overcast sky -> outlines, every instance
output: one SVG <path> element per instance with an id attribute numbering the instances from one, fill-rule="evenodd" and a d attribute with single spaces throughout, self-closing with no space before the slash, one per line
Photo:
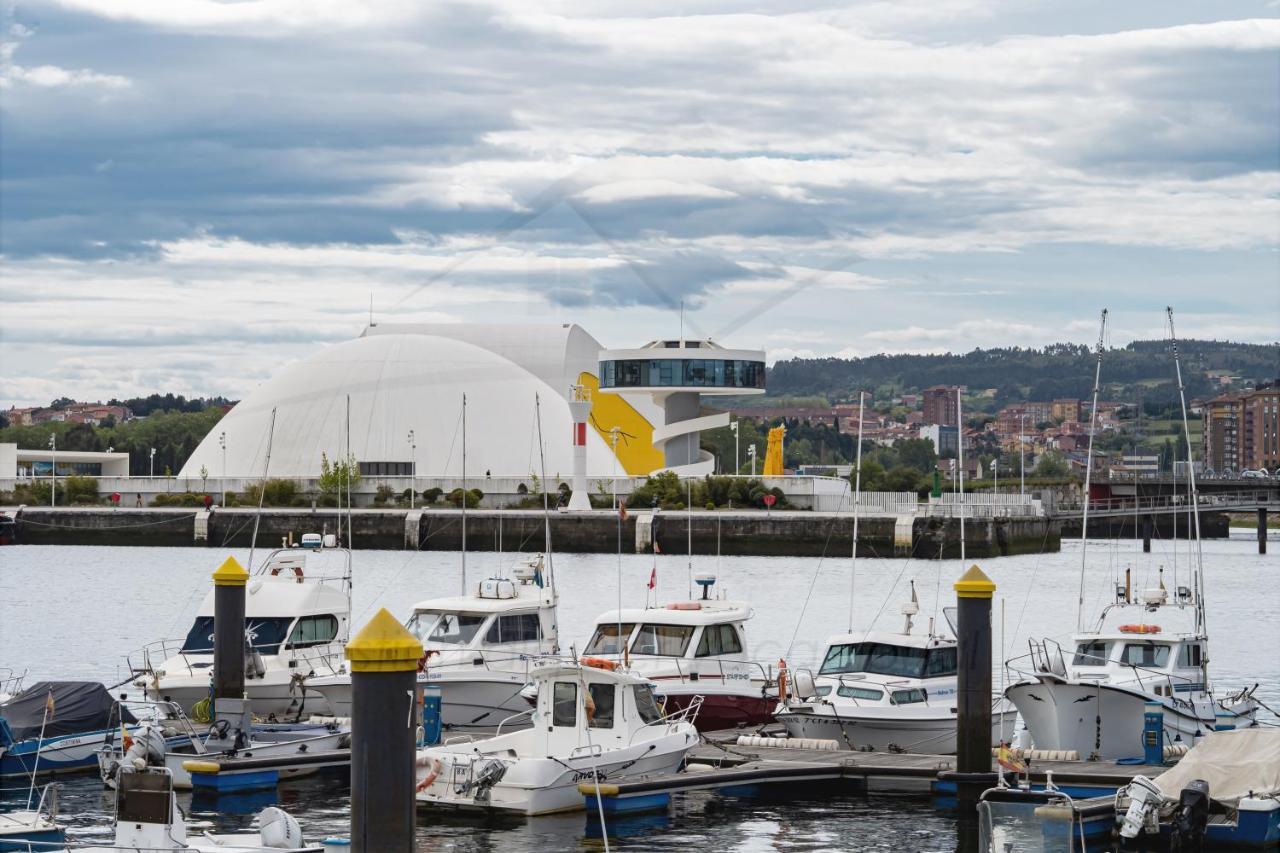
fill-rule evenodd
<path id="1" fill-rule="evenodd" d="M 64 0 L 7 4 L 0 60 L 0 405 L 43 403 L 58 395 L 95 399 L 161 391 L 241 397 L 285 362 L 360 333 L 372 303 L 376 320 L 579 322 L 606 345 L 623 346 L 677 333 L 682 299 L 687 330 L 782 357 L 1092 341 L 1102 306 L 1113 311 L 1112 342 L 1160 335 L 1165 304 L 1176 307 L 1180 335 L 1268 342 L 1280 339 L 1280 8 L 1272 2 L 952 0 L 816 3 L 608 2 L 356 2 L 352 0 Z"/>

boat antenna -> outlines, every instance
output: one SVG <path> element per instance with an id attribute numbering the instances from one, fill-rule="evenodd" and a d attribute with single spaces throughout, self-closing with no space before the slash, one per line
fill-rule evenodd
<path id="1" fill-rule="evenodd" d="M 1187 463 L 1189 488 L 1189 497 L 1193 510 L 1194 535 L 1196 548 L 1195 559 L 1192 564 L 1193 582 L 1196 598 L 1196 614 L 1197 630 L 1202 633 L 1205 629 L 1205 617 L 1203 601 L 1203 562 L 1198 493 L 1192 460 L 1193 453 L 1189 428 L 1185 390 L 1181 372 L 1179 353 L 1172 308 L 1167 306 L 1166 311 L 1172 345 L 1178 390 L 1181 407 L 1183 428 L 1188 457 Z"/>
<path id="2" fill-rule="evenodd" d="M 262 481 L 260 488 L 259 501 L 254 518 L 254 524 L 248 561 L 250 570 L 252 573 L 254 551 L 258 534 L 263 505 L 271 455 L 275 422 L 276 422 L 277 409 L 273 406 L 271 414 L 265 460 Z"/>
<path id="3" fill-rule="evenodd" d="M 852 534 L 850 580 L 849 623 L 849 632 L 853 631 L 856 582 L 857 551 L 860 511 L 860 488 L 865 390 L 859 390 L 859 418 L 854 478 L 853 529 Z"/>
<path id="4" fill-rule="evenodd" d="M 554 572 L 554 562 L 552 546 L 548 495 L 546 485 L 545 450 L 542 434 L 540 410 L 540 395 L 535 392 L 535 416 L 537 431 L 543 499 L 544 537 L 544 551 L 547 570 L 547 583 L 550 588 L 553 605 L 557 602 Z M 553 608 L 553 617 L 556 621 L 553 625 L 553 650 L 558 654 L 558 610 Z"/>
<path id="5" fill-rule="evenodd" d="M 965 512 L 964 489 L 963 425 L 961 391 L 957 385 L 956 392 L 957 414 L 957 458 L 958 480 L 958 499 L 960 511 L 960 551 L 961 571 L 965 570 L 966 555 L 965 544 Z"/>
<path id="6" fill-rule="evenodd" d="M 353 547 L 352 537 L 353 533 L 352 518 L 352 467 L 350 415 L 350 394 L 346 394 L 346 425 L 345 446 L 346 458 L 344 462 L 344 466 L 346 485 L 346 511 L 347 529 L 346 546 L 349 552 Z M 352 580 L 350 568 L 350 557 L 348 553 L 347 570 L 345 580 L 349 599 L 352 593 Z M 342 521 L 339 516 L 338 526 L 340 534 Z"/>
<path id="7" fill-rule="evenodd" d="M 1081 567 L 1078 593 L 1077 630 L 1083 631 L 1084 607 L 1084 589 L 1087 560 L 1087 528 L 1090 499 L 1092 464 L 1100 387 L 1100 373 L 1104 348 L 1105 331 L 1108 312 L 1104 307 L 1101 313 L 1099 334 L 1096 349 L 1095 378 L 1092 394 L 1086 463 L 1083 503 L 1081 537 Z"/>
<path id="8" fill-rule="evenodd" d="M 467 517 L 466 512 L 468 496 L 466 474 L 466 411 L 467 401 L 465 391 L 462 395 L 461 422 L 462 453 L 461 472 L 461 567 L 461 595 L 466 596 L 466 587 Z"/>

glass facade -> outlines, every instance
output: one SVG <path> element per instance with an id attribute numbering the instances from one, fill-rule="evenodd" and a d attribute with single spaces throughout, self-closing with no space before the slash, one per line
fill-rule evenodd
<path id="1" fill-rule="evenodd" d="M 765 366 L 764 362 L 718 359 L 630 359 L 600 362 L 600 384 L 602 388 L 666 387 L 765 389 Z"/>

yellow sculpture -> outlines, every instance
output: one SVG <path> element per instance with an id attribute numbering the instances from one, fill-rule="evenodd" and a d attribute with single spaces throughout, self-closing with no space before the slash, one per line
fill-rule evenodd
<path id="1" fill-rule="evenodd" d="M 783 459 L 783 441 L 785 434 L 785 426 L 779 426 L 770 429 L 768 433 L 766 454 L 763 469 L 763 476 L 782 476 L 784 472 Z"/>

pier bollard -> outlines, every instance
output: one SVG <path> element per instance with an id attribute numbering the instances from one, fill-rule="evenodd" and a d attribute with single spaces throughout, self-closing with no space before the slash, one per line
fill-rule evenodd
<path id="1" fill-rule="evenodd" d="M 383 607 L 347 645 L 344 652 L 350 663 L 352 688 L 351 777 L 351 853 L 386 853 L 414 851 L 415 798 L 416 692 L 417 663 L 423 652 L 422 644 Z"/>
<path id="2" fill-rule="evenodd" d="M 1153 520 L 1152 516 L 1148 515 L 1143 517 L 1142 523 L 1143 553 L 1150 553 L 1151 551 Z"/>
<path id="3" fill-rule="evenodd" d="M 241 745 L 248 737 L 252 722 L 251 705 L 245 697 L 245 664 L 246 642 L 245 632 L 246 588 L 249 578 L 249 572 L 233 556 L 227 558 L 212 575 L 215 587 L 214 616 L 214 698 L 211 718 L 216 724 L 208 743 L 215 748 L 227 748 Z"/>
<path id="4" fill-rule="evenodd" d="M 956 772 L 958 806 L 962 816 L 971 817 L 981 792 L 995 783 L 996 777 L 992 770 L 991 742 L 992 728 L 992 643 L 991 610 L 995 585 L 975 563 L 953 584 L 958 600 L 958 624 L 957 749 Z"/>

